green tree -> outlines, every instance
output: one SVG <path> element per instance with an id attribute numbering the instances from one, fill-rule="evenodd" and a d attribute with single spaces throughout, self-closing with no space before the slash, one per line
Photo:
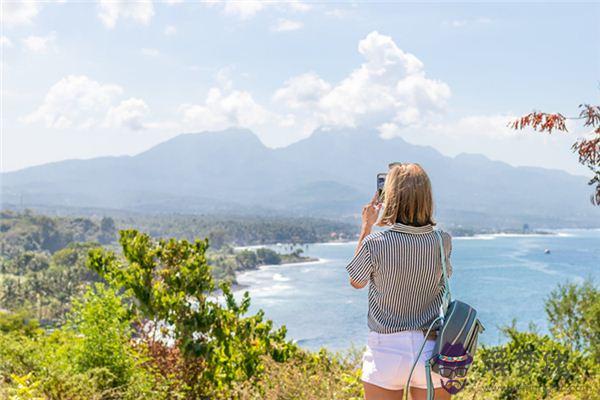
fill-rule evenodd
<path id="1" fill-rule="evenodd" d="M 221 285 L 223 303 L 214 297 L 214 284 L 206 258 L 207 241 L 198 240 L 193 243 L 183 240 L 167 240 L 153 241 L 149 236 L 133 230 L 125 230 L 119 235 L 124 257 L 119 259 L 114 253 L 99 249 L 90 251 L 89 266 L 103 277 L 114 288 L 125 291 L 125 295 L 131 298 L 131 309 L 143 326 L 142 330 L 153 329 L 150 345 L 156 345 L 156 330 L 165 327 L 158 334 L 159 339 L 167 337 L 173 340 L 180 354 L 184 380 L 190 397 L 219 397 L 237 382 L 242 382 L 254 378 L 264 370 L 263 357 L 268 356 L 277 361 L 283 361 L 296 351 L 296 347 L 285 340 L 285 327 L 273 331 L 271 321 L 265 320 L 263 311 L 251 316 L 245 316 L 251 303 L 247 291 L 240 303 L 236 302 L 227 283 Z"/>
<path id="2" fill-rule="evenodd" d="M 67 326 L 81 335 L 81 340 L 75 345 L 73 363 L 79 373 L 97 369 L 105 369 L 110 373 L 105 378 L 105 387 L 116 387 L 126 384 L 130 379 L 134 365 L 134 355 L 129 344 L 131 336 L 131 316 L 120 298 L 114 290 L 99 283 L 88 289 L 81 299 L 73 301 L 73 310 L 69 318 Z"/>
<path id="3" fill-rule="evenodd" d="M 580 285 L 570 283 L 561 285 L 553 291 L 547 300 L 545 307 L 552 334 L 560 341 L 580 351 L 586 352 L 592 355 L 596 362 L 600 364 L 600 291 L 590 279 Z"/>
<path id="4" fill-rule="evenodd" d="M 117 231 L 115 223 L 113 219 L 109 217 L 103 217 L 100 222 L 100 231 L 99 240 L 101 244 L 107 244 L 112 243 L 115 239 Z"/>

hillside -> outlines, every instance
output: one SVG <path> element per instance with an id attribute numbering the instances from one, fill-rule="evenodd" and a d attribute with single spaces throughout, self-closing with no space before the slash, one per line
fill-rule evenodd
<path id="1" fill-rule="evenodd" d="M 590 191 L 585 177 L 574 176 L 562 171 L 528 167 L 513 167 L 505 163 L 490 160 L 481 155 L 463 154 L 456 157 L 447 157 L 430 147 L 412 145 L 399 138 L 383 140 L 374 132 L 366 130 L 318 131 L 308 138 L 284 148 L 272 149 L 265 147 L 252 132 L 242 129 L 230 129 L 223 131 L 180 135 L 135 156 L 105 157 L 86 160 L 70 160 L 42 165 L 2 174 L 2 207 L 62 207 L 111 209 L 153 213 L 171 212 L 200 213 L 231 212 L 246 214 L 280 214 L 345 218 L 356 215 L 361 204 L 373 194 L 376 173 L 386 170 L 389 161 L 408 161 L 421 163 L 431 176 L 437 203 L 437 217 L 448 224 L 495 228 L 520 227 L 524 222 L 543 227 L 600 227 L 600 209 L 592 207 L 588 200 Z"/>

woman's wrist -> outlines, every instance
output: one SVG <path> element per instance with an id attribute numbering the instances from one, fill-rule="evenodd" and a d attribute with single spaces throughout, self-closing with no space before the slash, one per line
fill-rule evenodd
<path id="1" fill-rule="evenodd" d="M 363 223 L 361 226 L 361 237 L 363 237 L 371 233 L 372 229 L 372 225 L 366 224 Z"/>

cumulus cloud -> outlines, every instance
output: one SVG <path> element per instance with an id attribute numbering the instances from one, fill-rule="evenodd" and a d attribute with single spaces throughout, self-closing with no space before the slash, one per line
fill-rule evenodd
<path id="1" fill-rule="evenodd" d="M 325 95 L 331 91 L 331 85 L 322 79 L 314 72 L 310 72 L 288 79 L 284 84 L 283 88 L 277 90 L 273 97 L 276 102 L 282 102 L 288 107 L 292 109 L 311 108 L 319 106 L 319 102 Z"/>
<path id="2" fill-rule="evenodd" d="M 42 123 L 48 128 L 62 129 L 67 128 L 85 129 L 97 126 L 112 127 L 122 127 L 134 130 L 139 130 L 145 128 L 143 120 L 149 113 L 149 108 L 142 99 L 132 98 L 118 102 L 118 98 L 123 94 L 123 89 L 118 85 L 101 83 L 82 75 L 70 75 L 60 80 L 51 87 L 39 107 L 31 113 L 19 119 L 24 123 Z"/>
<path id="3" fill-rule="evenodd" d="M 56 34 L 57 33 L 53 32 L 45 36 L 41 36 L 31 35 L 21 40 L 25 48 L 29 51 L 35 53 L 42 54 L 46 54 L 50 52 L 56 51 Z"/>
<path id="4" fill-rule="evenodd" d="M 303 23 L 299 21 L 297 21 L 286 19 L 279 19 L 275 25 L 272 28 L 273 31 L 280 32 L 292 31 L 300 29 L 303 27 Z"/>
<path id="5" fill-rule="evenodd" d="M 269 114 L 266 109 L 257 103 L 249 92 L 236 90 L 227 91 L 221 88 L 213 87 L 209 91 L 205 101 L 201 104 L 183 104 L 178 108 L 183 118 L 183 123 L 188 129 L 209 130 L 214 130 L 223 129 L 231 126 L 246 127 L 250 128 L 262 125 L 267 122 Z"/>
<path id="6" fill-rule="evenodd" d="M 105 125 L 109 127 L 124 127 L 136 131 L 144 129 L 146 127 L 143 121 L 145 117 L 149 114 L 149 108 L 143 100 L 135 98 L 131 98 L 120 102 L 118 106 L 110 108 L 106 116 Z"/>
<path id="7" fill-rule="evenodd" d="M 336 85 L 327 82 L 314 73 L 308 73 L 288 79 L 281 88 L 274 93 L 273 100 L 286 106 L 293 110 L 301 110 L 305 118 L 309 118 L 315 127 L 320 125 L 341 127 L 368 126 L 378 126 L 388 123 L 400 128 L 413 125 L 421 124 L 430 117 L 443 112 L 447 101 L 451 94 L 448 85 L 441 81 L 428 78 L 425 73 L 423 63 L 415 56 L 400 49 L 391 37 L 376 32 L 372 32 L 358 43 L 358 51 L 364 58 L 364 62 Z"/>
<path id="8" fill-rule="evenodd" d="M 235 0 L 216 0 L 212 1 L 207 1 L 202 4 L 212 7 L 217 6 L 222 7 L 224 13 L 242 19 L 249 19 L 255 16 L 259 12 L 268 7 L 276 7 L 298 12 L 305 12 L 311 9 L 311 6 L 301 1 L 297 0 L 279 1 L 269 2 L 258 0 L 247 0 L 243 1 Z"/>
<path id="9" fill-rule="evenodd" d="M 364 58 L 364 62 L 337 83 L 328 82 L 313 71 L 290 77 L 272 94 L 270 103 L 262 103 L 256 100 L 248 91 L 235 89 L 231 77 L 231 67 L 220 70 L 216 75 L 217 85 L 209 90 L 205 100 L 196 104 L 184 104 L 179 107 L 183 127 L 188 130 L 215 130 L 233 126 L 247 127 L 258 132 L 267 143 L 278 145 L 307 136 L 318 127 L 351 127 L 362 126 L 379 129 L 383 137 L 391 137 L 401 134 L 406 127 L 420 127 L 432 124 L 445 110 L 446 103 L 451 94 L 448 85 L 441 81 L 429 78 L 426 74 L 424 64 L 414 55 L 400 49 L 391 37 L 373 31 L 358 43 L 358 51 Z"/>
<path id="10" fill-rule="evenodd" d="M 140 24 L 147 25 L 154 15 L 154 9 L 152 0 L 138 0 L 134 1 L 122 0 L 99 0 L 99 11 L 98 16 L 102 22 L 106 27 L 111 29 L 115 27 L 118 20 L 121 19 L 131 19 Z"/>
<path id="11" fill-rule="evenodd" d="M 40 11 L 41 7 L 41 2 L 32 0 L 25 0 L 21 1 L 1 1 L 1 14 L 2 18 L 0 22 L 6 27 L 12 27 L 32 24 L 33 21 Z"/>

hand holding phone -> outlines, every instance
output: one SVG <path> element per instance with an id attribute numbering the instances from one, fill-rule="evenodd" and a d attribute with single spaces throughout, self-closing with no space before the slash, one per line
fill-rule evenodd
<path id="1" fill-rule="evenodd" d="M 377 201 L 378 203 L 382 203 L 384 199 L 384 190 L 385 182 L 387 175 L 387 173 L 378 173 L 377 176 Z"/>

